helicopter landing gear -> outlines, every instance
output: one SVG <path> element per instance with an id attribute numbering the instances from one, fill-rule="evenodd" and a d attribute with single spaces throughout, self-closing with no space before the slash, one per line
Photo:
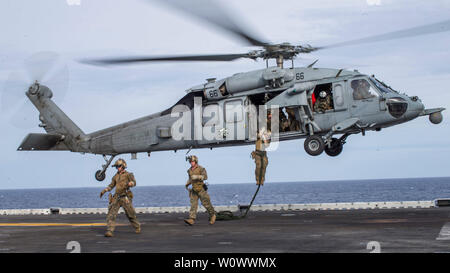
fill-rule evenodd
<path id="1" fill-rule="evenodd" d="M 109 157 L 111 158 L 107 159 L 106 155 L 103 155 L 104 161 L 105 159 L 106 164 L 102 165 L 102 169 L 97 171 L 95 174 L 95 179 L 100 182 L 104 180 L 106 177 L 106 169 L 108 168 L 115 156 L 111 156 Z"/>
<path id="2" fill-rule="evenodd" d="M 342 152 L 343 148 L 343 146 L 346 142 L 347 137 L 351 134 L 350 133 L 346 133 L 339 138 L 331 138 L 326 140 L 325 148 L 324 149 L 327 155 L 334 157 L 338 155 Z"/>
<path id="3" fill-rule="evenodd" d="M 104 171 L 100 170 L 98 170 L 97 172 L 96 170 L 95 176 L 96 180 L 100 182 L 104 180 L 106 177 L 106 173 Z"/>
<path id="4" fill-rule="evenodd" d="M 325 153 L 330 156 L 334 157 L 338 155 L 342 152 L 343 148 L 343 144 L 340 140 L 336 138 L 332 138 L 330 144 L 325 146 Z"/>
<path id="5" fill-rule="evenodd" d="M 322 137 L 318 135 L 311 135 L 307 137 L 304 143 L 304 148 L 306 152 L 310 155 L 315 156 L 319 155 L 324 151 L 325 147 L 325 143 Z"/>

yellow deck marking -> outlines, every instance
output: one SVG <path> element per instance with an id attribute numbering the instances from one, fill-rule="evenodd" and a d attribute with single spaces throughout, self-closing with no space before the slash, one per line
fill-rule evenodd
<path id="1" fill-rule="evenodd" d="M 0 223 L 0 227 L 9 227 L 13 226 L 22 227 L 36 227 L 53 226 L 57 227 L 66 226 L 77 226 L 81 227 L 88 226 L 106 226 L 106 223 Z"/>

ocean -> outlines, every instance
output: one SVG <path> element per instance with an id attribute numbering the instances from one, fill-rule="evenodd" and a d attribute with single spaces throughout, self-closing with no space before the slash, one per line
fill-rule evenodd
<path id="1" fill-rule="evenodd" d="M 293 182 L 267 182 L 261 188 L 253 204 L 279 204 L 312 203 L 357 202 L 390 201 L 409 201 L 432 200 L 439 198 L 450 198 L 450 177 L 442 178 L 420 178 L 365 180 L 335 181 Z M 90 187 L 87 188 L 35 189 L 0 190 L 0 209 L 22 209 L 58 207 L 65 208 L 88 208 L 107 207 L 107 194 L 100 200 L 99 194 L 103 188 Z M 189 206 L 189 195 L 182 184 L 178 186 L 138 186 L 133 188 L 134 198 L 133 202 L 135 207 Z M 209 184 L 209 192 L 213 205 L 243 205 L 249 203 L 256 189 L 256 184 L 246 183 L 242 184 Z"/>

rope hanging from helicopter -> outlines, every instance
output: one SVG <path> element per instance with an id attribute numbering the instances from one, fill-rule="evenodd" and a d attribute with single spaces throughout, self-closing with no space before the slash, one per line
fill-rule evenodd
<path id="1" fill-rule="evenodd" d="M 216 212 L 216 220 L 238 220 L 246 218 L 248 212 L 249 212 L 252 205 L 259 191 L 261 184 L 259 184 L 256 190 L 250 203 L 246 209 L 245 213 L 242 214 L 238 216 L 233 214 L 233 212 L 228 210 L 226 211 L 224 211 Z"/>

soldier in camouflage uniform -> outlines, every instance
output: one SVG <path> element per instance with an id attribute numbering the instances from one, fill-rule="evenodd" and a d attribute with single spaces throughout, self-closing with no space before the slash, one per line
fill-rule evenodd
<path id="1" fill-rule="evenodd" d="M 265 130 L 265 128 L 261 128 L 263 129 L 258 133 L 256 142 L 255 143 L 255 151 L 252 152 L 251 155 L 255 162 L 255 173 L 256 185 L 263 185 L 265 180 L 265 175 L 268 162 L 267 152 L 264 150 L 269 146 L 270 132 Z"/>
<path id="2" fill-rule="evenodd" d="M 195 222 L 198 206 L 198 199 L 200 199 L 202 204 L 205 208 L 209 214 L 209 222 L 211 225 L 215 223 L 216 215 L 213 207 L 210 201 L 210 197 L 206 190 L 207 190 L 206 186 L 203 182 L 208 179 L 206 169 L 199 165 L 197 156 L 193 156 L 187 157 L 192 167 L 187 170 L 189 178 L 185 186 L 189 193 L 191 207 L 189 215 L 189 218 L 184 220 L 188 225 L 193 225 Z M 189 185 L 192 185 L 192 189 L 188 189 Z"/>
<path id="3" fill-rule="evenodd" d="M 266 148 L 268 148 L 270 144 L 271 132 L 271 113 L 272 112 L 268 111 L 267 116 L 267 122 L 266 126 L 262 126 L 257 135 L 257 138 L 255 144 L 255 151 L 251 151 L 251 156 L 255 162 L 255 173 L 256 185 L 263 185 L 265 180 L 265 176 L 266 170 L 268 163 L 268 159 L 267 155 Z"/>
<path id="4" fill-rule="evenodd" d="M 289 123 L 288 119 L 282 110 L 282 108 L 279 108 L 279 130 L 280 132 L 284 132 L 289 131 Z"/>
<path id="5" fill-rule="evenodd" d="M 286 107 L 286 111 L 288 115 L 289 126 L 289 130 L 292 131 L 299 131 L 300 129 L 300 124 L 298 120 L 296 119 L 295 112 L 295 108 L 290 107 Z"/>
<path id="6" fill-rule="evenodd" d="M 322 91 L 319 93 L 319 97 L 315 103 L 314 108 L 315 111 L 318 112 L 325 112 L 326 110 L 330 110 L 332 109 L 331 100 L 331 96 L 326 93 L 328 92 L 324 91 Z"/>
<path id="7" fill-rule="evenodd" d="M 134 228 L 136 233 L 140 233 L 141 231 L 140 224 L 137 220 L 135 210 L 132 204 L 133 195 L 129 188 L 136 186 L 136 181 L 133 174 L 124 170 L 127 168 L 126 162 L 122 159 L 120 159 L 112 166 L 117 168 L 117 173 L 112 179 L 112 181 L 107 188 L 104 189 L 100 194 L 100 198 L 107 192 L 111 191 L 115 186 L 116 190 L 113 196 L 109 195 L 109 203 L 107 219 L 107 230 L 105 234 L 106 237 L 112 237 L 115 227 L 115 223 L 116 217 L 120 208 L 123 207 L 127 217 Z"/>

